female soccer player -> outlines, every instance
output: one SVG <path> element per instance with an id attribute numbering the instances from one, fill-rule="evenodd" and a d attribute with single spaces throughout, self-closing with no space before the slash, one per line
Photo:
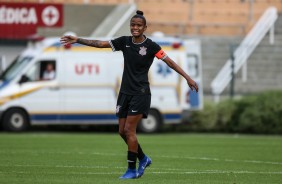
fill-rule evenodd
<path id="1" fill-rule="evenodd" d="M 144 170 L 153 162 L 149 157 L 145 155 L 137 139 L 136 132 L 137 124 L 143 118 L 147 118 L 151 101 L 151 96 L 148 78 L 148 71 L 155 57 L 164 61 L 167 65 L 185 78 L 190 88 L 198 92 L 198 86 L 173 60 L 168 57 L 161 47 L 143 34 L 147 30 L 146 20 L 142 13 L 144 12 L 138 10 L 134 16 L 130 19 L 130 29 L 132 36 L 123 36 L 109 41 L 89 40 L 72 36 L 64 36 L 60 39 L 62 44 L 67 44 L 78 43 L 89 46 L 100 48 L 112 48 L 113 51 L 122 51 L 124 58 L 124 68 L 121 86 L 117 102 L 116 111 L 119 123 L 119 133 L 120 135 L 128 146 L 128 155 L 127 153 L 128 169 L 120 178 L 125 179 L 132 179 L 140 177 L 144 174 Z M 139 163 L 138 171 L 136 169 L 136 163 L 138 157 Z"/>

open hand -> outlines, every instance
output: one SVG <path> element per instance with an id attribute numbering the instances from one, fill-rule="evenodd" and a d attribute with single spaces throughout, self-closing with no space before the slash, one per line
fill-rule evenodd
<path id="1" fill-rule="evenodd" d="M 75 36 L 66 35 L 66 36 L 61 37 L 60 42 L 62 43 L 60 44 L 67 45 L 71 44 L 76 43 L 78 38 Z"/>

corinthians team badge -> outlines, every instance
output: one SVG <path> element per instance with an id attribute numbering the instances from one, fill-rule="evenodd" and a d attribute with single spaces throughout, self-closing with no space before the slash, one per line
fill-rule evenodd
<path id="1" fill-rule="evenodd" d="M 144 47 L 140 47 L 140 49 L 139 54 L 143 56 L 146 55 L 147 51 L 146 53 L 147 48 L 143 46 Z"/>

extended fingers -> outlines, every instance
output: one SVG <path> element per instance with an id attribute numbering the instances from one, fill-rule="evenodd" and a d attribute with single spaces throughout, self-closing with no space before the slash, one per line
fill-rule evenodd
<path id="1" fill-rule="evenodd" d="M 66 36 L 63 36 L 63 38 L 62 36 L 60 40 L 61 44 L 66 44 L 71 43 L 71 39 Z"/>

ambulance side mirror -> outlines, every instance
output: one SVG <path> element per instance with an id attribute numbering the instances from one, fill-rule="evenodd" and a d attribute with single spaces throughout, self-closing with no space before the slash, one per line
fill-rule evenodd
<path id="1" fill-rule="evenodd" d="M 29 79 L 26 75 L 22 75 L 19 81 L 19 84 L 21 84 L 29 81 Z"/>

